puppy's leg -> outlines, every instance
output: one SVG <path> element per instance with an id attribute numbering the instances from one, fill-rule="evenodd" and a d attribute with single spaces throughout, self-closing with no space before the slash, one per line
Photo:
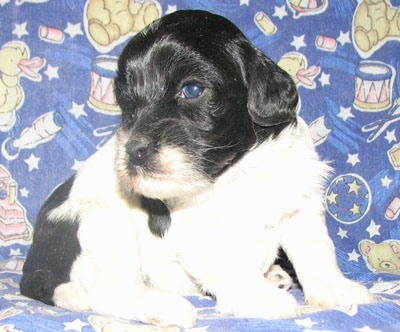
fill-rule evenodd
<path id="1" fill-rule="evenodd" d="M 372 299 L 367 289 L 363 286 L 353 281 L 346 279 L 338 267 L 336 259 L 334 245 L 328 234 L 323 214 L 307 208 L 304 203 L 304 208 L 293 215 L 290 219 L 286 220 L 282 223 L 281 236 L 281 244 L 295 268 L 299 281 L 303 287 L 306 303 L 313 306 L 317 306 L 327 308 L 356 304 L 369 303 Z"/>
<path id="2" fill-rule="evenodd" d="M 185 250 L 185 256 L 180 256 L 180 261 L 187 273 L 200 282 L 204 290 L 216 296 L 218 308 L 221 313 L 233 314 L 234 316 L 273 319 L 297 316 L 299 305 L 293 296 L 285 290 L 278 288 L 276 282 L 264 277 L 263 266 L 270 266 L 275 258 L 276 248 L 273 244 L 271 248 L 255 248 L 252 241 L 241 242 L 236 240 L 229 243 L 228 237 L 222 246 L 219 240 L 214 242 L 211 235 L 207 241 L 208 247 L 193 244 L 193 247 L 198 247 L 203 249 L 189 256 L 189 252 Z M 269 257 L 265 258 L 267 251 Z M 214 251 L 208 250 L 214 247 Z"/>
<path id="3" fill-rule="evenodd" d="M 259 270 L 255 269 L 244 271 L 247 267 L 243 265 L 243 269 L 239 271 L 231 271 L 236 275 L 233 277 L 228 275 L 224 276 L 220 275 L 220 284 L 216 284 L 214 290 L 217 300 L 218 308 L 221 312 L 235 315 L 241 317 L 248 317 L 270 319 L 277 319 L 297 316 L 299 312 L 299 307 L 297 302 L 293 296 L 285 290 L 277 287 L 276 282 L 265 279 Z"/>
<path id="4" fill-rule="evenodd" d="M 173 326 L 188 328 L 194 325 L 196 318 L 196 313 L 194 307 L 180 295 L 147 286 L 141 274 L 141 246 L 137 228 L 132 220 L 145 223 L 141 214 L 122 213 L 124 207 L 120 206 L 118 210 L 99 208 L 90 210 L 83 214 L 81 225 L 78 234 L 82 249 L 81 253 L 72 266 L 70 277 L 70 282 L 58 286 L 55 290 L 53 299 L 56 305 L 72 310 L 90 310 L 126 319 L 134 319 L 164 327 Z"/>

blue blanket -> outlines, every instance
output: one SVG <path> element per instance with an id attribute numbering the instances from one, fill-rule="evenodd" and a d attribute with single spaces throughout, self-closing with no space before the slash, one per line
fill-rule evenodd
<path id="1" fill-rule="evenodd" d="M 327 183 L 325 199 L 329 232 L 336 246 L 339 266 L 350 277 L 367 285 L 376 298 L 374 304 L 324 311 L 306 307 L 300 317 L 276 321 L 236 318 L 219 314 L 215 309 L 215 302 L 207 297 L 191 297 L 190 301 L 198 308 L 199 321 L 191 331 L 400 331 L 400 20 L 400 0 L 223 0 L 219 1 L 203 0 L 0 0 L 0 307 L 0 331 L 161 331 L 157 328 L 134 322 L 127 322 L 93 313 L 73 313 L 19 296 L 18 283 L 26 254 L 32 239 L 32 231 L 39 208 L 53 188 L 73 174 L 81 164 L 112 136 L 119 122 L 120 114 L 113 95 L 112 84 L 117 58 L 128 39 L 156 18 L 179 9 L 204 9 L 224 16 L 233 21 L 253 43 L 289 73 L 297 84 L 301 100 L 301 115 L 309 125 L 314 142 L 322 158 L 330 161 L 336 172 Z M 117 8 L 124 19 L 111 23 Z M 291 290 L 302 303 L 302 293 L 297 287 Z"/>

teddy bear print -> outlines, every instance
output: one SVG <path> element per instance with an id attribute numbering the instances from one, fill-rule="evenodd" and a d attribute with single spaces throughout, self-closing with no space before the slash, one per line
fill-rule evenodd
<path id="1" fill-rule="evenodd" d="M 390 39 L 399 39 L 400 35 L 400 8 L 394 8 L 386 0 L 362 0 L 359 4 L 355 12 L 353 22 L 353 36 L 355 44 L 361 52 L 369 52 L 373 49 L 378 46 L 379 43 L 383 43 Z"/>
<path id="2" fill-rule="evenodd" d="M 158 4 L 154 1 L 150 0 L 141 1 L 133 0 L 87 0 L 85 16 L 87 27 L 87 31 L 92 41 L 101 47 L 107 47 L 122 36 L 128 35 L 131 33 L 135 33 L 141 30 L 150 23 L 161 16 Z"/>
<path id="3" fill-rule="evenodd" d="M 385 241 L 381 243 L 375 243 L 371 241 L 367 240 L 362 240 L 359 244 L 359 249 L 367 263 L 369 268 L 374 272 L 387 273 L 400 274 L 400 242 L 392 240 Z"/>

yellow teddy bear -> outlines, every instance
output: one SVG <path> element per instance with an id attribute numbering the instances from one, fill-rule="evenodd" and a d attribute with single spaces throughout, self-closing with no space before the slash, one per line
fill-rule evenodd
<path id="1" fill-rule="evenodd" d="M 140 2 L 133 0 L 88 0 L 86 11 L 86 17 L 88 24 L 88 31 L 93 41 L 102 46 L 107 46 L 120 37 L 131 32 L 137 32 L 141 30 L 147 25 L 160 17 L 160 13 L 157 4 L 151 0 L 147 0 Z"/>
<path id="2" fill-rule="evenodd" d="M 368 240 L 364 240 L 359 243 L 359 247 L 360 251 L 366 260 L 370 268 L 375 272 L 388 273 L 400 274 L 400 243 L 396 241 L 392 240 L 386 241 L 388 242 L 376 243 Z"/>
<path id="3" fill-rule="evenodd" d="M 384 0 L 363 0 L 358 6 L 355 12 L 353 21 L 354 35 L 354 42 L 361 51 L 368 52 L 379 43 L 391 38 L 400 37 L 400 8 L 394 8 Z"/>

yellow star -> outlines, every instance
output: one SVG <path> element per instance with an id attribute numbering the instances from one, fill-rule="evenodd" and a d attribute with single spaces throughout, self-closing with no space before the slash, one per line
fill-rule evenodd
<path id="1" fill-rule="evenodd" d="M 333 191 L 328 195 L 330 196 L 327 196 L 327 201 L 328 199 L 329 204 L 337 204 L 336 197 L 337 199 L 338 194 Z"/>
<path id="2" fill-rule="evenodd" d="M 353 215 L 360 214 L 360 208 L 361 206 L 354 203 L 353 204 L 353 205 L 351 209 L 349 209 L 350 213 L 351 211 Z"/>
<path id="3" fill-rule="evenodd" d="M 348 194 L 349 193 L 354 192 L 358 197 L 359 188 L 360 190 L 361 186 L 357 184 L 356 178 L 355 180 L 354 178 L 353 182 L 352 182 L 348 184 L 349 188 Z"/>

